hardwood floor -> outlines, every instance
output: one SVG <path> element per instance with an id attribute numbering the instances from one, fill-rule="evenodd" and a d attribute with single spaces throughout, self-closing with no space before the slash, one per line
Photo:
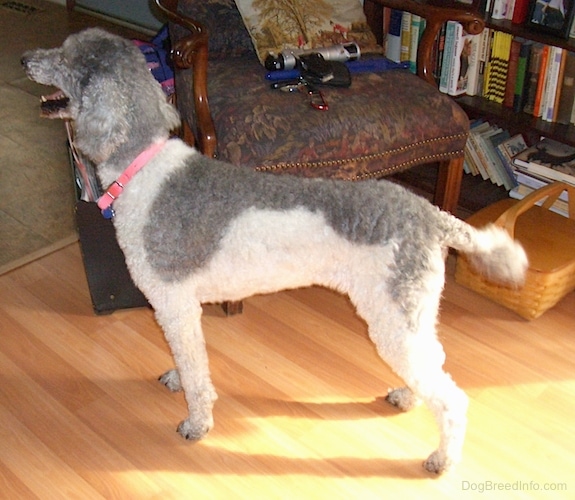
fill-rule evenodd
<path id="1" fill-rule="evenodd" d="M 172 364 L 169 352 L 150 309 L 119 311 L 109 316 L 93 316 L 77 244 L 0 277 L 0 497 L 12 499 L 41 498 L 226 498 L 573 498 L 575 450 L 574 414 L 575 376 L 575 293 L 541 318 L 530 323 L 454 283 L 449 269 L 439 331 L 447 353 L 446 368 L 470 397 L 469 424 L 463 462 L 452 474 L 434 478 L 423 470 L 420 463 L 436 445 L 437 431 L 428 410 L 422 407 L 403 414 L 382 401 L 388 389 L 400 383 L 377 356 L 360 321 L 345 298 L 318 287 L 246 299 L 242 315 L 225 319 L 217 306 L 206 306 L 204 324 L 214 382 L 220 396 L 215 407 L 215 427 L 206 439 L 196 444 L 184 442 L 174 430 L 186 413 L 182 394 L 170 394 L 155 378 Z"/>

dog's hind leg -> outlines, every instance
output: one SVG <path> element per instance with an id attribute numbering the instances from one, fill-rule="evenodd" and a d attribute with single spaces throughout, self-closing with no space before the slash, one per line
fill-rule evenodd
<path id="1" fill-rule="evenodd" d="M 177 298 L 174 302 L 166 300 L 161 308 L 153 304 L 156 310 L 156 316 L 170 346 L 177 370 L 168 372 L 161 377 L 160 381 L 173 390 L 183 389 L 189 410 L 189 417 L 179 424 L 178 431 L 185 439 L 200 440 L 213 426 L 212 408 L 217 396 L 212 384 L 210 376 L 206 348 L 201 326 L 201 305 L 192 301 L 187 297 L 185 303 L 177 305 Z"/>
<path id="2" fill-rule="evenodd" d="M 444 352 L 440 342 L 436 339 L 434 327 L 427 325 L 416 332 L 396 324 L 394 329 L 387 334 L 378 330 L 370 333 L 382 358 L 406 383 L 408 387 L 392 390 L 387 397 L 388 401 L 404 410 L 410 409 L 420 401 L 424 402 L 432 412 L 439 427 L 440 437 L 439 446 L 424 463 L 424 467 L 431 472 L 440 473 L 446 471 L 460 460 L 464 439 L 466 423 L 467 398 L 465 394 L 443 370 Z M 390 332 L 393 340 L 390 345 Z"/>
<path id="3" fill-rule="evenodd" d="M 435 324 L 440 292 L 430 294 L 428 289 L 420 303 L 421 307 L 416 314 L 408 314 L 386 294 L 373 287 L 370 294 L 365 292 L 361 294 L 364 299 L 354 300 L 359 313 L 367 321 L 370 337 L 375 344 L 379 355 L 406 383 L 408 387 L 392 390 L 388 396 L 388 401 L 402 409 L 407 410 L 422 401 L 428 406 L 435 418 L 439 428 L 440 436 L 439 446 L 423 464 L 429 472 L 442 473 L 460 460 L 464 439 L 466 423 L 467 397 L 443 369 L 445 357 L 443 348 L 436 336 Z M 382 303 L 386 309 L 377 311 L 376 307 L 381 308 Z"/>

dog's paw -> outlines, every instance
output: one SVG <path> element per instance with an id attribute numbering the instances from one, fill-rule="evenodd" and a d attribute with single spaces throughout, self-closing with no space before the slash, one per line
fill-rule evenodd
<path id="1" fill-rule="evenodd" d="M 158 380 L 164 385 L 172 392 L 178 392 L 182 390 L 179 374 L 177 369 L 172 369 L 160 376 Z"/>
<path id="2" fill-rule="evenodd" d="M 449 471 L 455 464 L 451 461 L 447 460 L 445 456 L 437 450 L 433 452 L 423 464 L 423 467 L 429 472 L 437 474 L 441 474 Z"/>
<path id="3" fill-rule="evenodd" d="M 188 440 L 195 441 L 201 440 L 211 429 L 213 426 L 213 422 L 205 423 L 192 423 L 190 419 L 186 419 L 179 424 L 177 431 L 181 436 Z"/>
<path id="4" fill-rule="evenodd" d="M 405 387 L 401 388 L 389 390 L 386 400 L 391 404 L 403 411 L 408 411 L 420 404 L 421 402 L 413 393 L 409 388 Z"/>

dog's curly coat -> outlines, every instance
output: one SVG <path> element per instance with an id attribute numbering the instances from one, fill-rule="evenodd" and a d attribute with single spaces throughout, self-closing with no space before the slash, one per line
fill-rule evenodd
<path id="1" fill-rule="evenodd" d="M 160 380 L 172 390 L 184 390 L 190 415 L 177 428 L 188 439 L 201 439 L 213 425 L 212 408 L 217 395 L 211 383 L 201 323 L 201 302 L 235 301 L 255 294 L 317 284 L 347 293 L 365 322 L 380 355 L 409 387 L 390 391 L 388 401 L 407 410 L 422 400 L 430 407 L 439 425 L 440 445 L 423 464 L 428 471 L 443 472 L 460 459 L 466 423 L 467 397 L 443 370 L 444 353 L 436 335 L 436 321 L 444 280 L 445 249 L 451 247 L 472 255 L 476 266 L 491 276 L 513 284 L 521 283 L 527 264 L 525 253 L 505 232 L 492 226 L 479 231 L 400 187 L 385 181 L 342 182 L 258 173 L 206 158 L 177 139 L 171 139 L 134 177 L 114 204 L 116 234 L 134 281 L 149 299 L 171 348 L 177 369 L 165 373 Z M 21 60 L 28 75 L 33 81 L 58 87 L 70 102 L 57 116 L 75 120 L 77 146 L 95 162 L 102 186 L 111 185 L 135 158 L 151 144 L 168 139 L 170 130 L 179 125 L 179 117 L 146 67 L 145 60 L 133 43 L 96 28 L 70 36 L 60 48 L 27 52 Z"/>

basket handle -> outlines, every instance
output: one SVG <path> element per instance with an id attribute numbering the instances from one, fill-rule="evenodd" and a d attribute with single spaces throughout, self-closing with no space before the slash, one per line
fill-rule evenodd
<path id="1" fill-rule="evenodd" d="M 568 204 L 569 218 L 575 220 L 575 186 L 562 182 L 553 182 L 531 193 L 501 214 L 495 222 L 495 224 L 505 229 L 513 239 L 516 219 L 542 199 L 547 198 L 543 203 L 542 207 L 549 210 L 553 204 L 559 197 L 563 191 L 567 190 L 568 194 Z"/>

